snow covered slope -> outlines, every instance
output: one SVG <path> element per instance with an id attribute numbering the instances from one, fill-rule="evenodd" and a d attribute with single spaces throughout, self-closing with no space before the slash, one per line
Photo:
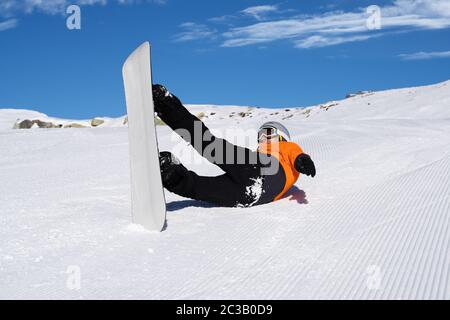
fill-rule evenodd
<path id="1" fill-rule="evenodd" d="M 260 109 L 245 107 L 190 106 L 193 113 L 204 112 L 204 120 L 213 131 L 238 143 L 255 147 L 254 130 L 267 119 L 281 120 L 290 128 L 292 136 L 316 162 L 318 174 L 314 179 L 302 176 L 286 197 L 276 203 L 250 208 L 221 208 L 166 193 L 168 204 L 168 227 L 163 233 L 150 233 L 130 223 L 130 191 L 127 130 L 118 119 L 113 125 L 98 128 L 19 130 L 10 129 L 17 118 L 43 116 L 15 110 L 0 110 L 0 298 L 136 298 L 165 299 L 229 298 L 258 299 L 333 298 L 450 299 L 450 81 L 431 86 L 371 93 L 304 109 Z M 165 126 L 158 126 L 161 150 L 170 150 L 182 157 L 188 167 L 202 174 L 215 175 L 221 171 L 203 160 Z"/>

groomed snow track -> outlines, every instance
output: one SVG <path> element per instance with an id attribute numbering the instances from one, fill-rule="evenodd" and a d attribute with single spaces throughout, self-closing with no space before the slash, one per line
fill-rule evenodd
<path id="1" fill-rule="evenodd" d="M 302 177 L 286 197 L 276 203 L 250 208 L 220 208 L 167 193 L 168 225 L 163 233 L 152 233 L 130 224 L 130 192 L 127 128 L 1 130 L 0 135 L 0 290 L 0 299 L 104 299 L 300 299 L 450 299 L 450 91 L 445 83 L 428 87 L 387 91 L 343 101 L 328 111 L 311 111 L 312 117 L 305 119 L 294 116 L 285 122 L 295 139 L 315 160 L 318 171 L 316 178 Z M 231 117 L 204 120 L 212 128 L 257 127 L 268 112 L 255 110 L 251 119 L 240 119 L 238 126 Z M 161 149 L 177 152 L 190 146 L 177 144 L 167 127 L 158 127 Z M 218 169 L 203 162 L 185 165 L 203 174 L 216 174 Z M 67 284 L 73 274 L 67 272 L 71 266 L 79 267 L 80 287 L 75 289 Z M 370 102 L 370 116 L 364 112 Z"/>

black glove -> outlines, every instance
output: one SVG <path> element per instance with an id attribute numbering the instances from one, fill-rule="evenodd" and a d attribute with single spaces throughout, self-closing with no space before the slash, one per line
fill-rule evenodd
<path id="1" fill-rule="evenodd" d="M 170 191 L 176 186 L 178 185 L 181 180 L 185 177 L 187 170 L 178 160 L 175 156 L 173 156 L 170 152 L 164 151 L 165 152 L 160 152 L 159 157 L 161 174 L 163 185 L 166 188 Z"/>
<path id="2" fill-rule="evenodd" d="M 171 109 L 179 107 L 180 105 L 182 106 L 181 102 L 176 96 L 172 94 L 163 86 L 159 84 L 152 85 L 152 90 L 155 110 L 159 117 L 162 114 L 160 113 L 165 111 L 170 112 Z"/>
<path id="3" fill-rule="evenodd" d="M 299 172 L 308 176 L 310 176 L 314 177 L 316 174 L 316 169 L 314 163 L 310 157 L 309 155 L 303 153 L 298 156 L 297 157 L 295 161 L 295 169 Z"/>

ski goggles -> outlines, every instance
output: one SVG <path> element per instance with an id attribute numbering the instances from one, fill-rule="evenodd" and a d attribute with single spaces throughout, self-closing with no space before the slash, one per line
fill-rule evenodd
<path id="1" fill-rule="evenodd" d="M 269 140 L 271 140 L 279 136 L 278 131 L 276 128 L 270 127 L 264 127 L 260 129 L 258 133 L 258 141 Z"/>

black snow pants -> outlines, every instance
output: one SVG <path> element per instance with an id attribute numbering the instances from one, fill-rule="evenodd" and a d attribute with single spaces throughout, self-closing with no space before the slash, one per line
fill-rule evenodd
<path id="1" fill-rule="evenodd" d="M 276 158 L 239 146 L 234 145 L 224 139 L 219 138 L 213 135 L 203 122 L 189 112 L 180 102 L 173 105 L 165 106 L 158 111 L 158 116 L 173 130 L 194 147 L 197 152 L 224 171 L 224 174 L 214 177 L 197 175 L 194 171 L 185 170 L 185 175 L 178 184 L 169 190 L 183 197 L 204 201 L 227 207 L 250 206 L 271 202 L 283 189 L 285 181 L 284 173 Z M 273 168 L 278 167 L 275 173 L 266 168 Z"/>

